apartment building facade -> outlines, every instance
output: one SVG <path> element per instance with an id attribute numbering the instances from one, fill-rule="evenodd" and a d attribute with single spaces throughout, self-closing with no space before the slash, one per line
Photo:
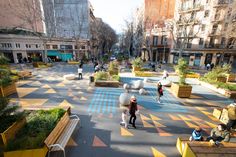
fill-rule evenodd
<path id="1" fill-rule="evenodd" d="M 15 29 L 11 30 L 8 30 L 4 32 L 1 29 L 0 36 L 0 54 L 2 54 L 9 59 L 11 63 L 20 63 L 24 61 L 26 58 L 27 62 L 31 62 L 36 58 L 40 61 L 44 61 L 45 52 L 47 57 L 52 59 L 54 61 L 67 61 L 72 59 L 77 60 L 81 59 L 84 55 L 86 55 L 90 55 L 86 53 L 89 51 L 88 42 L 87 40 L 80 40 L 79 46 L 78 48 L 78 44 L 75 39 L 67 38 L 54 38 L 40 37 L 34 34 L 35 33 L 30 31 L 19 29 Z M 79 56 L 77 56 L 77 52 L 80 52 L 80 54 L 84 54 Z"/>
<path id="2" fill-rule="evenodd" d="M 164 62 L 168 62 L 169 54 L 170 54 L 170 50 L 172 46 L 172 41 L 170 31 L 167 30 L 165 23 L 166 20 L 174 18 L 175 2 L 175 0 L 145 0 L 144 15 L 144 20 L 146 32 L 146 43 L 144 49 L 145 52 L 149 51 L 149 60 L 155 62 L 160 62 L 160 63 Z M 146 55 L 148 53 L 145 53 L 145 57 Z"/>
<path id="3" fill-rule="evenodd" d="M 233 31 L 233 26 L 236 22 L 235 17 L 236 16 L 234 7 L 236 2 L 232 0 L 188 0 L 184 1 L 178 0 L 176 2 L 174 21 L 175 19 L 175 30 L 174 32 L 176 43 L 171 52 L 169 62 L 172 63 L 177 63 L 179 56 L 180 51 L 182 56 L 187 60 L 190 66 L 198 66 L 204 67 L 208 63 L 216 65 L 227 63 L 234 63 L 234 57 L 236 52 L 235 39 L 235 28 Z"/>

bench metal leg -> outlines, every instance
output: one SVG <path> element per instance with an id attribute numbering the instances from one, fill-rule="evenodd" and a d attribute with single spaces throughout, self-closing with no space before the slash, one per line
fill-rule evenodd
<path id="1" fill-rule="evenodd" d="M 51 148 L 55 147 L 59 147 L 59 150 L 60 148 L 63 152 L 64 157 L 66 157 L 65 153 L 65 149 L 59 144 L 52 144 L 54 145 L 50 145 L 48 155 L 48 157 L 50 157 L 50 154 L 51 150 L 50 152 Z"/>

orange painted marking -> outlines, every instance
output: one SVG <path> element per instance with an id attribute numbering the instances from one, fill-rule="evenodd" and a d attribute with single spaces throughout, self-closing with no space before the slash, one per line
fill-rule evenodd
<path id="1" fill-rule="evenodd" d="M 142 119 L 143 125 L 144 127 L 149 128 L 153 128 L 155 127 L 151 124 L 143 120 Z"/>
<path id="2" fill-rule="evenodd" d="M 196 123 L 197 123 L 199 127 L 204 128 L 212 128 L 210 126 L 203 124 L 200 122 L 196 121 Z"/>
<path id="3" fill-rule="evenodd" d="M 154 121 L 153 122 L 156 127 L 166 127 L 166 126 L 158 122 Z"/>
<path id="4" fill-rule="evenodd" d="M 78 146 L 78 144 L 71 138 L 70 138 L 67 144 L 67 146 Z"/>
<path id="5" fill-rule="evenodd" d="M 153 147 L 151 147 L 152 153 L 153 153 L 153 157 L 167 157 L 165 155 Z"/>
<path id="6" fill-rule="evenodd" d="M 207 121 L 204 122 L 206 123 L 212 128 L 218 127 L 217 126 L 217 125 Z"/>
<path id="7" fill-rule="evenodd" d="M 190 128 L 196 128 L 198 126 L 190 122 L 186 121 L 184 121 L 188 126 Z"/>
<path id="8" fill-rule="evenodd" d="M 170 114 L 169 115 L 172 120 L 178 121 L 181 120 L 178 116 L 174 116 Z"/>
<path id="9" fill-rule="evenodd" d="M 212 115 L 212 113 L 205 111 L 201 111 L 203 114 L 208 115 Z"/>
<path id="10" fill-rule="evenodd" d="M 156 128 L 158 133 L 159 133 L 160 136 L 174 136 L 172 134 L 168 133 L 165 131 L 159 128 Z"/>
<path id="11" fill-rule="evenodd" d="M 196 121 L 201 121 L 201 119 L 197 117 L 190 115 L 187 116 L 190 117 L 191 120 Z"/>
<path id="12" fill-rule="evenodd" d="M 141 114 L 140 113 L 140 117 L 142 121 L 148 120 L 152 120 L 151 119 Z"/>
<path id="13" fill-rule="evenodd" d="M 107 147 L 107 146 L 101 139 L 96 136 L 94 136 L 93 145 L 91 146 L 96 147 Z"/>
<path id="14" fill-rule="evenodd" d="M 211 115 L 208 115 L 208 119 L 209 117 L 212 121 L 219 122 L 219 119 L 218 119 Z"/>
<path id="15" fill-rule="evenodd" d="M 185 121 L 191 121 L 191 119 L 185 116 L 181 115 L 179 115 L 180 118 Z"/>
<path id="16" fill-rule="evenodd" d="M 151 119 L 154 121 L 160 120 L 162 119 L 158 117 L 151 114 L 150 115 Z"/>
<path id="17" fill-rule="evenodd" d="M 197 109 L 201 111 L 208 110 L 206 108 L 200 107 L 194 107 Z"/>
<path id="18" fill-rule="evenodd" d="M 131 132 L 126 129 L 122 127 L 121 128 L 121 136 L 134 136 Z"/>

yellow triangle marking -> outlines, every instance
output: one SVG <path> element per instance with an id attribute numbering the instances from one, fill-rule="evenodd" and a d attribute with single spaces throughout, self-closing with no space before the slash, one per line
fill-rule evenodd
<path id="1" fill-rule="evenodd" d="M 197 123 L 199 127 L 204 128 L 212 128 L 210 126 L 203 124 L 197 121 L 194 123 Z"/>
<path id="2" fill-rule="evenodd" d="M 191 120 L 196 121 L 201 121 L 201 119 L 195 116 L 189 115 L 187 116 L 190 117 Z"/>
<path id="3" fill-rule="evenodd" d="M 203 114 L 208 115 L 213 115 L 209 112 L 205 111 L 201 111 Z"/>
<path id="4" fill-rule="evenodd" d="M 34 81 L 36 82 L 31 83 L 31 85 L 36 86 L 41 86 L 42 84 L 38 81 Z"/>
<path id="5" fill-rule="evenodd" d="M 86 101 L 88 99 L 82 96 L 80 99 L 81 100 Z"/>
<path id="6" fill-rule="evenodd" d="M 45 92 L 45 93 L 52 94 L 57 92 L 53 89 L 50 89 Z"/>
<path id="7" fill-rule="evenodd" d="M 156 127 L 166 127 L 166 126 L 158 122 L 154 121 L 153 122 Z"/>
<path id="8" fill-rule="evenodd" d="M 182 120 L 177 116 L 176 116 L 169 114 L 170 118 L 173 120 L 177 121 Z"/>
<path id="9" fill-rule="evenodd" d="M 122 127 L 121 128 L 121 136 L 135 136 L 133 134 L 126 129 Z"/>
<path id="10" fill-rule="evenodd" d="M 217 126 L 217 125 L 207 121 L 204 122 L 206 123 L 212 128 L 218 127 Z"/>
<path id="11" fill-rule="evenodd" d="M 32 83 L 32 81 L 22 80 L 20 81 L 18 81 L 17 84 L 18 86 L 22 86 L 23 85 Z"/>
<path id="12" fill-rule="evenodd" d="M 66 86 L 62 83 L 59 83 L 55 86 L 60 87 L 64 87 Z"/>
<path id="13" fill-rule="evenodd" d="M 206 110 L 208 109 L 201 107 L 194 107 L 197 109 L 201 111 Z"/>
<path id="14" fill-rule="evenodd" d="M 20 99 L 19 102 L 19 104 L 23 107 L 37 106 L 41 106 L 49 99 Z"/>
<path id="15" fill-rule="evenodd" d="M 152 153 L 153 153 L 153 157 L 167 157 L 165 155 L 153 147 L 151 147 Z"/>
<path id="16" fill-rule="evenodd" d="M 185 121 L 186 119 L 186 121 L 190 121 L 192 119 L 187 118 L 186 116 L 180 115 L 179 116 L 180 118 Z"/>
<path id="17" fill-rule="evenodd" d="M 47 84 L 42 87 L 43 88 L 52 88 Z"/>
<path id="18" fill-rule="evenodd" d="M 78 144 L 72 139 L 74 138 L 70 138 L 67 144 L 67 146 L 78 146 Z"/>
<path id="19" fill-rule="evenodd" d="M 219 122 L 219 119 L 218 119 L 211 115 L 208 115 L 208 119 L 209 117 L 212 121 Z"/>
<path id="20" fill-rule="evenodd" d="M 154 121 L 161 120 L 161 119 L 151 114 L 150 115 L 151 119 Z"/>
<path id="21" fill-rule="evenodd" d="M 193 124 L 193 123 L 187 121 L 183 121 L 188 125 L 189 128 L 196 128 L 198 126 Z"/>
<path id="22" fill-rule="evenodd" d="M 160 136 L 173 136 L 173 135 L 157 127 L 158 128 L 156 128 L 158 133 L 159 133 Z"/>
<path id="23" fill-rule="evenodd" d="M 67 100 L 63 100 L 65 101 L 61 102 L 59 106 L 62 107 L 69 107 L 74 108 L 72 104 L 70 104 Z"/>
<path id="24" fill-rule="evenodd" d="M 151 120 L 151 119 L 141 114 L 140 115 L 142 121 L 147 120 Z"/>
<path id="25" fill-rule="evenodd" d="M 142 119 L 143 125 L 144 127 L 149 128 L 153 128 L 154 126 L 147 122 L 143 120 Z"/>
<path id="26" fill-rule="evenodd" d="M 18 97 L 21 98 L 37 90 L 39 88 L 17 88 Z"/>

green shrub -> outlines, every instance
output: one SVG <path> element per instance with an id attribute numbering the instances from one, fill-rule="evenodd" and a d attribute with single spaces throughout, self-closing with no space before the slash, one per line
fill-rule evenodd
<path id="1" fill-rule="evenodd" d="M 112 75 L 112 80 L 115 81 L 119 81 L 120 80 L 120 76 L 118 75 Z"/>
<path id="2" fill-rule="evenodd" d="M 119 66 L 117 62 L 115 61 L 113 61 L 109 63 L 108 71 L 111 76 L 114 75 L 118 75 L 118 68 Z"/>
<path id="3" fill-rule="evenodd" d="M 132 66 L 134 67 L 141 68 L 143 66 L 143 62 L 141 58 L 139 57 L 135 59 L 132 61 Z"/>
<path id="4" fill-rule="evenodd" d="M 108 80 L 108 76 L 109 76 L 107 72 L 99 71 L 101 72 L 97 72 L 95 76 L 95 80 Z"/>
<path id="5" fill-rule="evenodd" d="M 187 62 L 184 58 L 180 58 L 178 61 L 178 65 L 175 66 L 175 69 L 178 73 L 179 77 L 179 84 L 182 85 L 186 84 L 185 82 L 186 76 L 188 73 L 188 66 Z"/>
<path id="6" fill-rule="evenodd" d="M 150 71 L 150 69 L 148 68 L 141 68 L 140 72 L 141 71 Z"/>
<path id="7" fill-rule="evenodd" d="M 209 72 L 204 75 L 204 79 L 202 80 L 206 80 L 204 81 L 211 83 L 214 79 L 214 82 L 217 78 L 218 77 L 226 77 L 226 73 L 227 75 L 231 70 L 231 66 L 227 64 L 227 65 L 222 66 L 224 67 L 218 66 L 216 66 L 216 67 L 212 69 L 213 70 Z"/>
<path id="8" fill-rule="evenodd" d="M 12 81 L 10 77 L 10 71 L 7 69 L 0 69 L 0 86 L 4 86 L 3 87 L 10 85 L 8 84 L 11 84 Z"/>
<path id="9" fill-rule="evenodd" d="M 1 133 L 5 131 L 8 128 L 15 122 L 20 119 L 24 116 L 24 112 L 17 112 L 18 106 L 8 106 L 9 100 L 9 99 L 4 97 L 0 97 L 0 125 L 1 123 L 0 127 L 0 131 Z"/>
<path id="10" fill-rule="evenodd" d="M 9 64 L 9 59 L 7 59 L 4 55 L 0 55 L 0 65 L 4 65 Z"/>
<path id="11" fill-rule="evenodd" d="M 16 136 L 18 138 L 9 141 L 7 148 L 8 151 L 19 150 L 30 149 L 34 149 L 42 147 L 44 145 L 44 141 L 50 133 L 55 127 L 58 122 L 65 112 L 65 110 L 61 109 L 54 109 L 46 111 L 42 110 L 36 111 L 30 114 L 27 118 L 27 122 L 25 126 L 21 129 L 19 131 Z"/>

